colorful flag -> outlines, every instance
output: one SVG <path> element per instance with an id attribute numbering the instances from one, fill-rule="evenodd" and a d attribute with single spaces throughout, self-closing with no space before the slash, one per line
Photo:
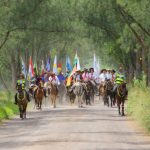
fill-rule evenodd
<path id="1" fill-rule="evenodd" d="M 34 69 L 31 56 L 30 55 L 29 66 L 29 78 L 30 80 L 33 76 L 34 78 L 35 72 L 34 74 Z"/>
<path id="2" fill-rule="evenodd" d="M 63 64 L 59 63 L 58 62 L 57 67 L 58 75 L 62 70 L 62 65 Z"/>
<path id="3" fill-rule="evenodd" d="M 46 66 L 46 71 L 50 71 L 50 58 L 48 58 Z"/>
<path id="4" fill-rule="evenodd" d="M 69 56 L 66 58 L 66 71 L 71 71 L 72 69 Z"/>
<path id="5" fill-rule="evenodd" d="M 37 63 L 34 63 L 34 71 L 37 76 L 38 72 Z"/>
<path id="6" fill-rule="evenodd" d="M 42 59 L 41 69 L 41 73 L 42 71 L 41 76 L 44 76 L 44 61 Z"/>
<path id="7" fill-rule="evenodd" d="M 57 66 L 57 56 L 55 55 L 53 67 L 53 73 L 57 74 L 58 73 Z"/>
<path id="8" fill-rule="evenodd" d="M 22 72 L 24 75 L 26 79 L 27 73 L 27 72 L 25 64 L 21 56 L 22 69 Z"/>
<path id="9" fill-rule="evenodd" d="M 74 59 L 74 63 L 73 68 L 67 79 L 67 83 L 66 86 L 70 86 L 71 82 L 71 77 L 76 71 L 81 69 L 78 56 L 77 57 L 77 52 Z"/>

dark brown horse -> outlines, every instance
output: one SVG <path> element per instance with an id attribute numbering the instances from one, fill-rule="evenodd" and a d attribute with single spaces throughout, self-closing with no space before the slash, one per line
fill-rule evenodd
<path id="1" fill-rule="evenodd" d="M 35 92 L 35 106 L 38 108 L 36 109 L 40 109 L 41 111 L 42 101 L 44 96 L 43 83 L 41 82 L 40 81 L 37 89 Z"/>
<path id="2" fill-rule="evenodd" d="M 117 87 L 116 94 L 116 98 L 118 109 L 118 111 L 119 115 L 125 116 L 123 115 L 125 115 L 124 110 L 124 105 L 127 94 L 127 92 L 126 83 L 123 83 Z M 120 111 L 120 106 L 122 109 L 121 113 Z"/>
<path id="3" fill-rule="evenodd" d="M 19 88 L 18 89 L 17 98 L 17 102 L 19 109 L 20 114 L 20 118 L 25 119 L 26 119 L 26 111 L 28 102 L 27 98 L 27 94 L 25 90 L 24 91 L 21 87 Z"/>
<path id="4" fill-rule="evenodd" d="M 67 91 L 66 95 L 68 96 L 70 101 L 71 105 L 74 104 L 76 97 L 76 96 L 73 91 L 74 90 L 71 90 L 72 85 L 71 85 L 67 87 L 66 86 Z"/>
<path id="5" fill-rule="evenodd" d="M 106 83 L 106 89 L 107 99 L 108 107 L 110 105 L 109 102 L 110 99 L 111 107 L 112 107 L 114 103 L 114 101 L 115 97 L 114 99 L 113 87 L 114 87 L 112 82 L 109 80 L 107 80 Z"/>

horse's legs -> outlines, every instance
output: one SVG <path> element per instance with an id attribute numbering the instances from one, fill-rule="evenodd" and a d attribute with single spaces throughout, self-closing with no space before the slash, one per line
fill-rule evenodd
<path id="1" fill-rule="evenodd" d="M 117 99 L 118 112 L 120 116 L 121 113 L 120 110 L 120 104 L 121 104 L 119 99 Z"/>
<path id="2" fill-rule="evenodd" d="M 126 115 L 124 113 L 124 99 L 122 102 L 122 116 Z"/>
<path id="3" fill-rule="evenodd" d="M 21 106 L 19 106 L 20 118 L 22 118 L 22 115 Z"/>
<path id="4" fill-rule="evenodd" d="M 53 100 L 54 108 L 56 108 L 56 96 L 53 96 Z"/>
<path id="5" fill-rule="evenodd" d="M 77 96 L 78 102 L 78 106 L 80 109 L 81 104 L 80 106 L 80 100 L 79 96 Z"/>
<path id="6" fill-rule="evenodd" d="M 42 99 L 40 99 L 39 104 L 39 108 L 41 111 L 42 107 L 41 109 L 42 103 Z"/>

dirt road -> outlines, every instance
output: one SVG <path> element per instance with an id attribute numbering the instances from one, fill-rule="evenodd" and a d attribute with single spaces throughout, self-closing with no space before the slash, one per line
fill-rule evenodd
<path id="1" fill-rule="evenodd" d="M 98 102 L 93 106 L 88 106 L 84 108 L 80 109 L 75 106 L 68 106 L 66 105 L 57 107 L 56 109 L 50 108 L 44 108 L 43 111 L 30 111 L 27 115 L 28 119 L 23 121 L 18 118 L 17 117 L 11 120 L 4 122 L 0 127 L 0 150 L 150 150 L 150 143 L 147 137 L 140 131 L 138 131 L 131 126 L 131 121 L 127 121 L 126 117 L 119 117 L 116 108 L 110 108 L 104 107 L 102 103 Z"/>

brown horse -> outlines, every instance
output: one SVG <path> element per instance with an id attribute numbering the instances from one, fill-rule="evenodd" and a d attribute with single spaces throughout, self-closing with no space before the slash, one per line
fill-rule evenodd
<path id="1" fill-rule="evenodd" d="M 114 98 L 115 100 L 113 90 L 114 86 L 112 82 L 109 80 L 107 80 L 106 83 L 106 91 L 107 97 L 108 103 L 107 101 L 109 107 L 109 100 L 110 98 L 111 106 L 111 107 L 115 104 L 114 100 L 115 102 Z"/>
<path id="2" fill-rule="evenodd" d="M 20 118 L 25 119 L 26 119 L 26 111 L 28 102 L 27 98 L 27 94 L 26 91 L 21 88 L 19 88 L 17 95 L 17 103 L 19 108 L 20 114 Z"/>
<path id="3" fill-rule="evenodd" d="M 41 82 L 39 82 L 39 85 L 36 91 L 35 92 L 35 106 L 38 108 L 36 109 L 40 109 L 41 111 L 42 101 L 44 96 L 43 83 Z"/>
<path id="4" fill-rule="evenodd" d="M 123 83 L 117 87 L 116 94 L 116 98 L 118 109 L 118 111 L 119 115 L 125 116 L 123 115 L 125 115 L 124 112 L 124 105 L 127 94 L 127 92 L 126 83 Z M 120 105 L 122 108 L 122 112 L 120 112 Z"/>
<path id="5" fill-rule="evenodd" d="M 56 84 L 52 82 L 49 82 L 48 85 L 50 88 L 50 96 L 51 102 L 54 108 L 56 108 L 56 101 L 58 94 L 58 89 Z"/>

